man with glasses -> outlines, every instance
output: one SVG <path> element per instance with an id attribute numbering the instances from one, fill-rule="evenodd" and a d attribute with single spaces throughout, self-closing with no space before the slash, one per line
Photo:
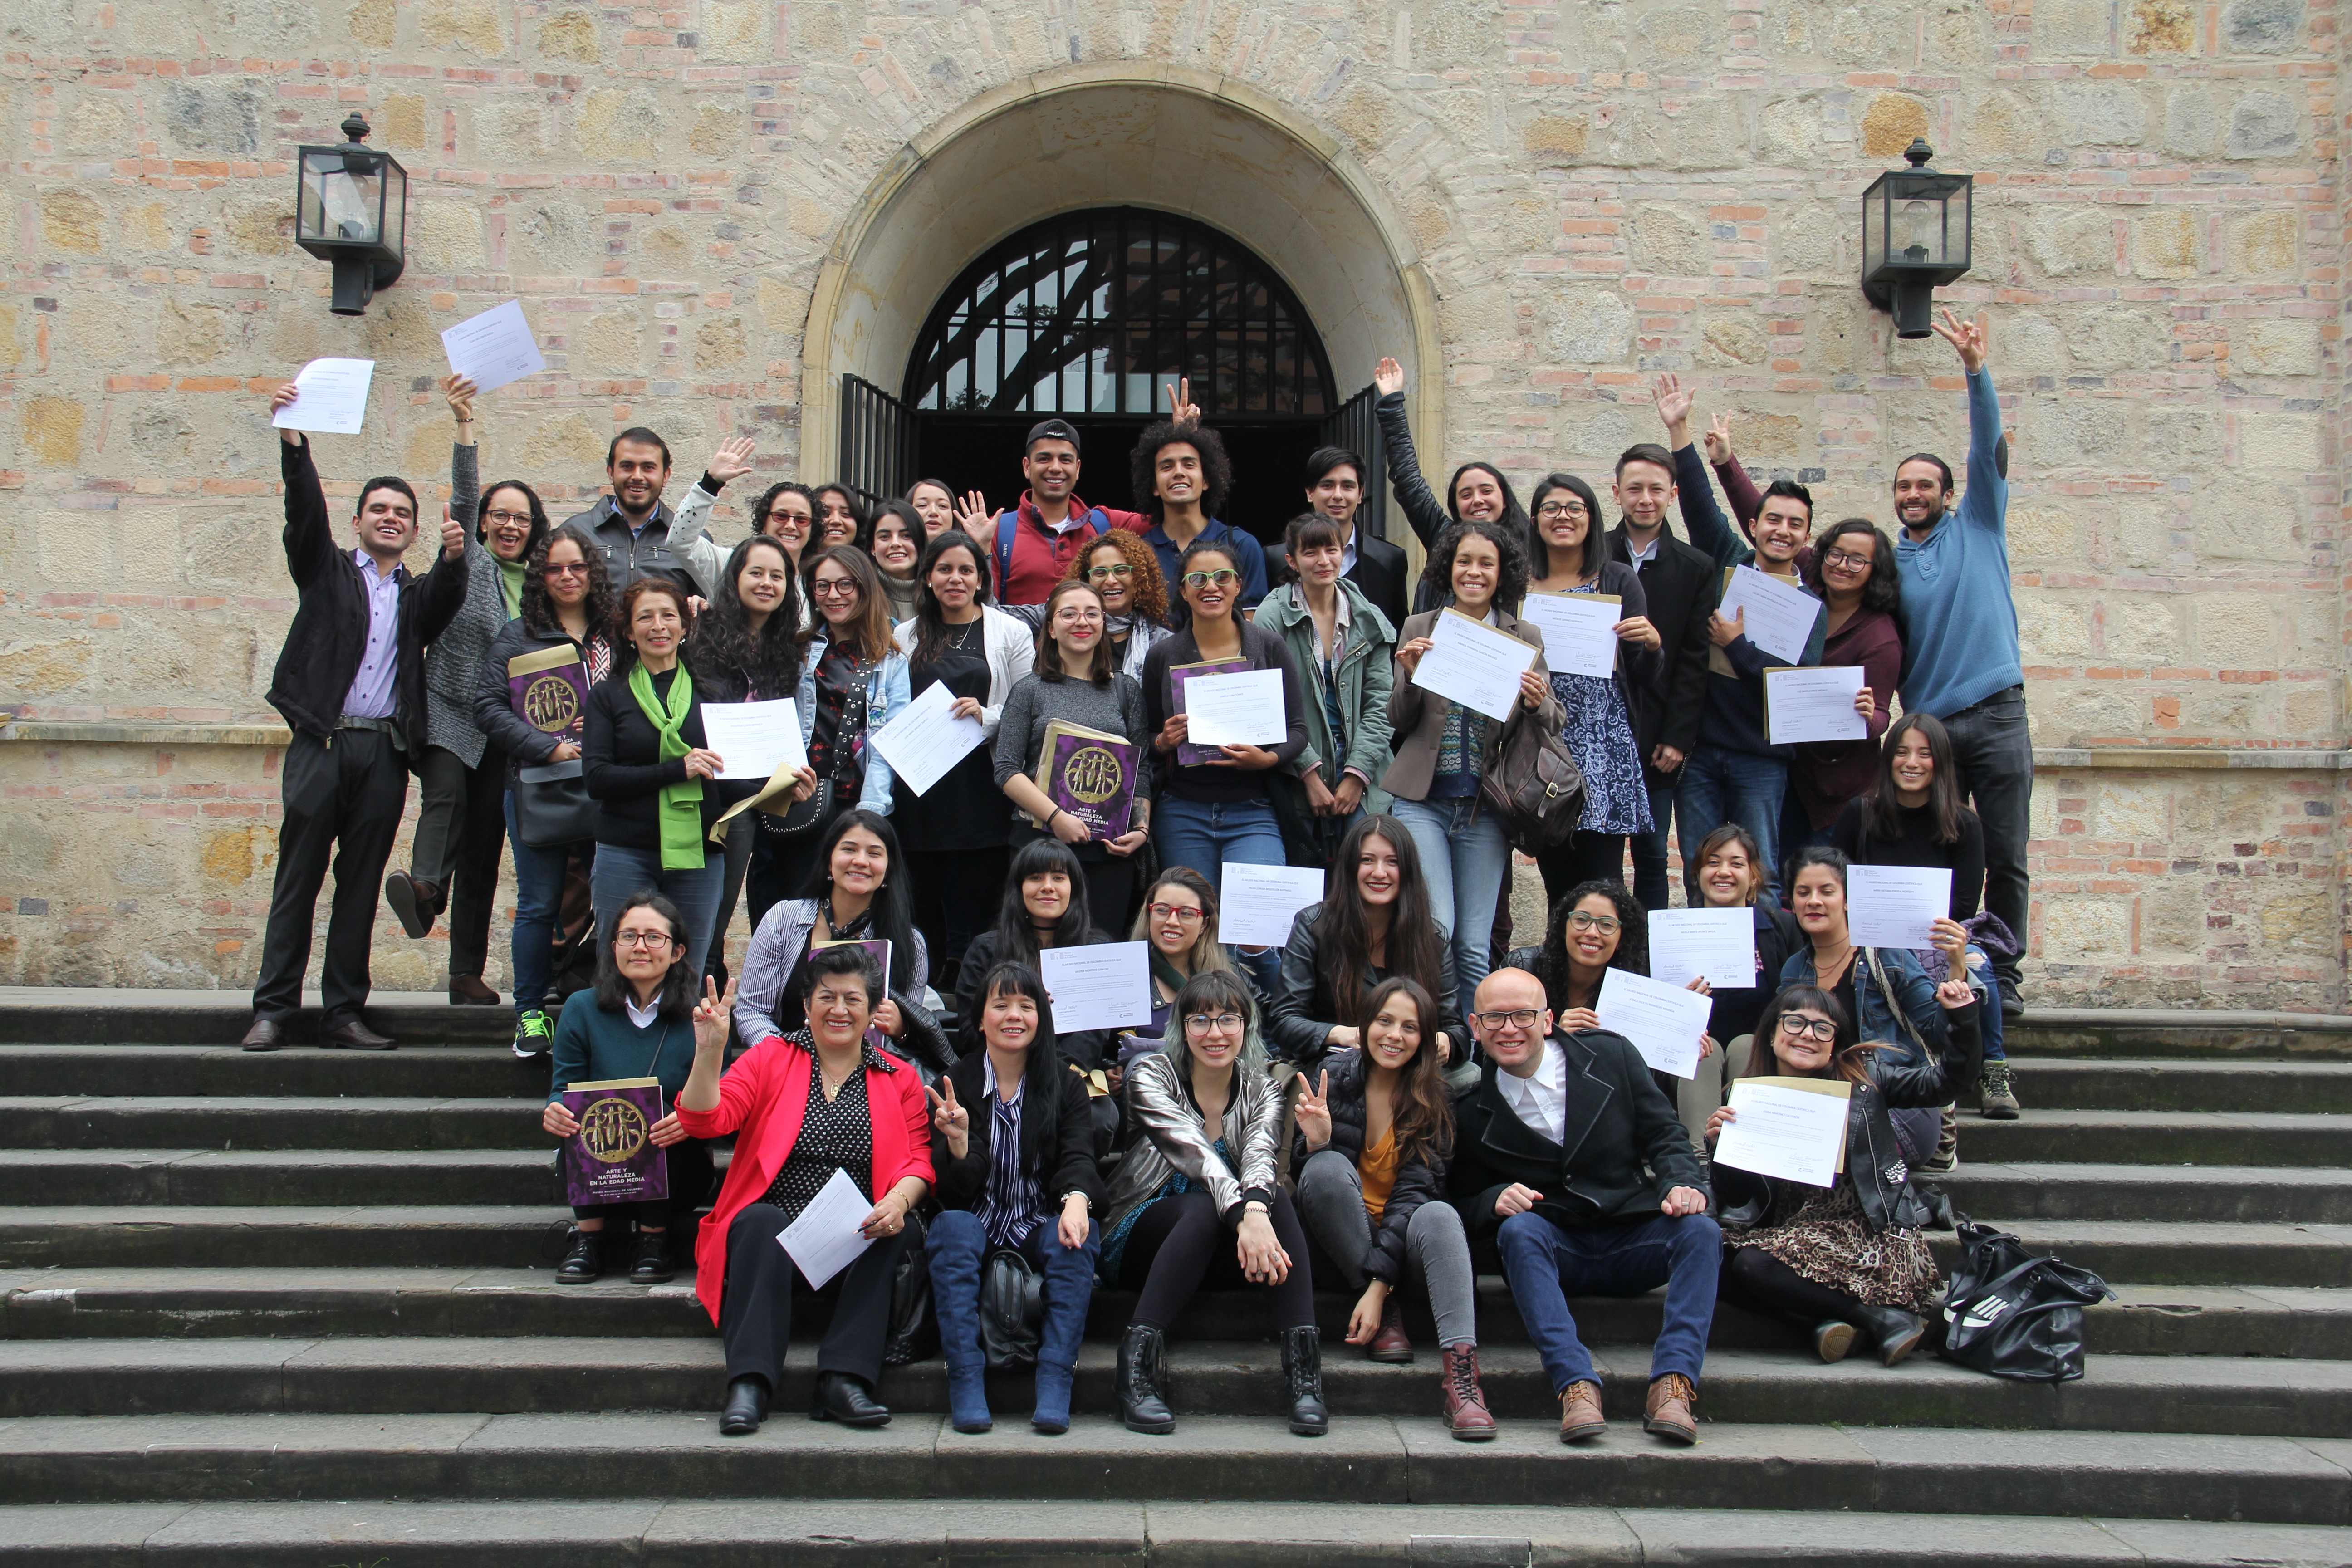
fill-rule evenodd
<path id="1" fill-rule="evenodd" d="M 1635 1297 L 1664 1284 L 1664 1321 L 1651 1360 L 1644 1430 L 1685 1446 L 1697 1440 L 1693 1409 L 1716 1298 L 1722 1244 L 1706 1176 L 1683 1125 L 1633 1045 L 1617 1033 L 1597 1029 L 1555 1035 L 1541 983 L 1527 971 L 1509 967 L 1491 973 L 1478 986 L 1469 1023 L 1486 1058 L 1478 1088 L 1460 1102 L 1449 1192 L 1472 1237 L 1492 1237 L 1520 1313 L 1562 1403 L 1561 1442 L 1580 1442 L 1605 1432 L 1599 1378 L 1567 1304 L 1572 1295 Z"/>

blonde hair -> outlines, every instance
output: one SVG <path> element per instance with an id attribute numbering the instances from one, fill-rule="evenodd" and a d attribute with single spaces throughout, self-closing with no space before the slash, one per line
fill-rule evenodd
<path id="1" fill-rule="evenodd" d="M 1181 960 L 1188 978 L 1205 973 L 1234 973 L 1234 966 L 1223 944 L 1216 938 L 1218 906 L 1215 892 L 1203 877 L 1188 868 L 1173 867 L 1162 870 L 1147 889 L 1130 931 L 1130 940 L 1150 940 L 1150 907 L 1153 894 L 1167 886 L 1183 887 L 1200 900 L 1203 913 L 1201 932 Z"/>

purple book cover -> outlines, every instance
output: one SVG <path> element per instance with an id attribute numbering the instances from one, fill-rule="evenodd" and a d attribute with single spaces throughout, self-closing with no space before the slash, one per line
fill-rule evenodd
<path id="1" fill-rule="evenodd" d="M 650 1129 L 663 1115 L 659 1080 L 648 1079 L 571 1085 L 562 1095 L 562 1103 L 580 1123 L 580 1131 L 565 1141 L 563 1165 L 566 1203 L 581 1206 L 668 1197 L 666 1153 L 650 1141 Z"/>
<path id="2" fill-rule="evenodd" d="M 1247 672 L 1254 668 L 1245 658 L 1171 667 L 1169 671 L 1174 710 L 1186 711 L 1184 683 L 1191 677 Z M 1225 754 L 1222 747 L 1193 744 L 1188 742 L 1178 744 L 1173 754 L 1178 766 L 1196 766 L 1223 760 Z"/>
<path id="3" fill-rule="evenodd" d="M 541 732 L 576 737 L 584 731 L 584 707 L 587 692 L 585 671 L 575 650 L 568 645 L 517 657 L 508 662 L 510 705 L 515 713 Z"/>
<path id="4" fill-rule="evenodd" d="M 1045 793 L 1055 805 L 1087 826 L 1093 839 L 1103 840 L 1118 837 L 1129 831 L 1137 749 L 1132 744 L 1089 734 L 1056 733 L 1048 727 Z"/>

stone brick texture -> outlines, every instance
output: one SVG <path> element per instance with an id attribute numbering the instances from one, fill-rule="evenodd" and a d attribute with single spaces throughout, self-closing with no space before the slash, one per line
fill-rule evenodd
<path id="1" fill-rule="evenodd" d="M 1217 0 L 701 0 L 621 8 L 546 0 L 44 0 L 0 17 L 0 153 L 16 219 L 0 328 L 0 702 L 27 720 L 202 726 L 268 720 L 261 696 L 290 610 L 265 392 L 312 355 L 365 354 L 379 364 L 366 434 L 317 441 L 334 499 L 383 469 L 446 493 L 439 330 L 509 296 L 523 299 L 551 368 L 483 405 L 484 475 L 528 477 L 559 513 L 597 492 L 603 442 L 625 423 L 655 424 L 680 452 L 680 486 L 721 436 L 755 435 L 763 475 L 829 478 L 831 452 L 802 450 L 803 335 L 822 267 L 913 141 L 982 96 L 1060 72 L 1206 72 L 1278 105 L 1362 174 L 1434 290 L 1443 363 L 1411 365 L 1444 416 L 1433 470 L 1476 454 L 1521 477 L 1560 466 L 1601 477 L 1619 448 L 1658 433 L 1643 388 L 1659 370 L 1692 379 L 1755 469 L 1808 479 L 1822 517 L 1886 516 L 1893 459 L 1966 445 L 1958 363 L 1941 342 L 1899 342 L 1858 292 L 1858 192 L 1916 135 L 1976 180 L 1975 268 L 1943 298 L 1987 312 L 2011 455 L 2011 543 L 2036 745 L 2074 756 L 2147 748 L 2146 767 L 2050 764 L 2036 789 L 2035 997 L 2337 1010 L 2345 1005 L 2344 232 L 2341 7 L 2333 0 L 1352 0 L 1274 5 Z M 238 986 L 250 983 L 273 863 L 277 752 L 185 733 L 170 744 L 44 740 L 0 743 L 7 801 L 0 871 L 0 981 Z M 291 244 L 292 153 L 357 108 L 412 174 L 407 274 L 355 321 L 327 312 L 327 270 Z M 380 985 L 436 985 L 438 944 L 403 942 L 387 917 L 375 966 Z M 1007 177 L 1045 187 L 1006 227 L 1052 210 L 1052 165 L 1008 137 Z M 2179 752 L 2309 752 L 2288 768 L 2189 768 Z M 1216 214 L 1214 182 L 1133 200 Z"/>

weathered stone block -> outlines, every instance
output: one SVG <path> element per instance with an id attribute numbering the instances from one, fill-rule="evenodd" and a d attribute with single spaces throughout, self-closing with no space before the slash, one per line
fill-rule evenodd
<path id="1" fill-rule="evenodd" d="M 2112 274 L 2116 268 L 2115 222 L 2108 213 L 2095 209 L 2057 209 L 2036 212 L 2026 227 L 2026 249 L 2037 268 L 2052 279 Z"/>
<path id="2" fill-rule="evenodd" d="M 2163 783 L 2150 780 L 2103 780 L 2095 798 L 2092 831 L 2095 838 L 2161 845 L 2168 835 L 2168 790 Z"/>
<path id="3" fill-rule="evenodd" d="M 2032 12 L 2032 43 L 2036 56 L 2104 56 L 2112 49 L 2114 0 L 2042 0 Z"/>
<path id="4" fill-rule="evenodd" d="M 2138 219 L 2134 225 L 2132 255 L 2135 272 L 2143 279 L 2168 279 L 2192 278 L 2200 272 L 2200 215 L 2187 208 L 2161 211 Z"/>
<path id="5" fill-rule="evenodd" d="M 2185 55 L 2196 52 L 2198 7 L 2189 0 L 2131 0 L 2126 28 L 2126 50 L 2132 55 Z"/>
<path id="6" fill-rule="evenodd" d="M 2322 361 L 2320 322 L 2313 319 L 2270 319 L 2243 321 L 2232 325 L 2231 363 L 2244 374 L 2265 376 L 2304 376 L 2318 374 Z"/>
<path id="7" fill-rule="evenodd" d="M 708 59 L 749 62 L 764 61 L 773 51 L 773 9 L 768 0 L 712 0 L 702 8 L 699 53 Z"/>
<path id="8" fill-rule="evenodd" d="M 2074 561 L 2078 554 L 2081 530 L 2074 515 L 2063 508 L 2053 506 L 2012 505 L 2006 520 L 2011 563 L 2022 565 L 2044 565 Z"/>
<path id="9" fill-rule="evenodd" d="M 1639 271 L 1673 276 L 1704 276 L 1712 258 L 1713 247 L 1703 226 L 1692 216 L 1675 208 L 1655 205 L 1636 207 L 1627 226 L 1628 251 L 1633 265 Z"/>
<path id="10" fill-rule="evenodd" d="M 1543 342 L 1553 360 L 1582 364 L 1622 364 L 1630 354 L 1636 315 L 1633 306 L 1618 289 L 1596 287 L 1580 287 L 1563 291 L 1543 316 Z"/>
<path id="11" fill-rule="evenodd" d="M 2221 31 L 2223 47 L 2232 53 L 2284 53 L 2301 48 L 2305 9 L 2304 0 L 2232 0 L 2222 8 Z"/>
<path id="12" fill-rule="evenodd" d="M 2182 661 L 2183 646 L 2178 609 L 2168 602 L 2141 599 L 2108 603 L 2104 613 L 2104 651 L 2110 658 L 2143 665 L 2172 665 Z"/>
<path id="13" fill-rule="evenodd" d="M 252 154 L 259 150 L 261 120 L 267 100 L 265 90 L 259 84 L 231 81 L 205 84 L 171 83 L 163 87 L 162 126 L 169 142 L 184 150 L 225 155 Z"/>
<path id="14" fill-rule="evenodd" d="M 2101 956 L 2119 956 L 2131 952 L 2133 919 L 2131 903 L 2121 900 L 2071 897 L 2064 900 L 2047 900 L 2041 904 L 2042 926 L 2041 950 L 2043 954 L 2065 954 L 2071 959 Z"/>
<path id="15" fill-rule="evenodd" d="M 2190 608 L 2198 658 L 2215 668 L 2265 669 L 2275 668 L 2278 650 L 2277 632 L 2271 604 L 2256 595 L 2200 595 Z"/>
<path id="16" fill-rule="evenodd" d="M 2147 126 L 2147 102 L 2138 89 L 2123 82 L 2061 85 L 2053 97 L 2053 117 L 2063 142 L 2074 146 L 2137 146 L 2145 138 Z"/>
<path id="17" fill-rule="evenodd" d="M 494 0 L 419 0 L 416 9 L 419 29 L 427 43 L 437 48 L 457 48 L 488 59 L 505 53 L 507 44 L 502 7 Z"/>
<path id="18" fill-rule="evenodd" d="M 1997 89 L 1985 92 L 1970 105 L 1965 131 L 1957 152 L 1965 157 L 1986 163 L 2042 163 L 2049 140 L 2039 112 L 2026 98 L 2013 90 Z"/>
<path id="19" fill-rule="evenodd" d="M 1924 100 L 1906 94 L 1886 91 L 1875 94 L 1865 108 L 1862 121 L 1862 151 L 1867 158 L 1899 158 L 1914 139 L 1925 137 L 1928 127 L 1928 107 Z"/>
<path id="20" fill-rule="evenodd" d="M 581 153 L 593 159 L 635 163 L 649 162 L 655 155 L 661 117 L 650 92 L 614 88 L 593 90 L 585 97 L 573 130 L 573 141 Z"/>
<path id="21" fill-rule="evenodd" d="M 2240 424 L 2241 462 L 2245 468 L 2309 473 L 2318 468 L 2324 460 L 2323 431 L 2316 416 L 2305 414 L 2266 412 L 2259 416 L 2243 419 Z"/>
<path id="22" fill-rule="evenodd" d="M 551 58 L 595 64 L 601 60 L 601 43 L 596 15 L 588 9 L 569 8 L 553 12 L 540 26 L 536 43 L 541 53 Z"/>
<path id="23" fill-rule="evenodd" d="M 2053 598 L 2044 591 L 2018 597 L 2020 648 L 2029 663 L 2069 663 L 2089 659 L 2095 653 L 2088 618 L 2083 607 Z"/>
<path id="24" fill-rule="evenodd" d="M 2290 273 L 2296 268 L 2299 216 L 2293 209 L 2281 208 L 2247 215 L 2232 219 L 2226 228 L 2227 267 L 2232 276 L 2250 279 Z"/>
<path id="25" fill-rule="evenodd" d="M 2285 93 L 2267 89 L 2246 92 L 2233 108 L 2225 143 L 2225 154 L 2231 159 L 2265 159 L 2294 154 L 2302 145 L 2300 107 Z"/>

